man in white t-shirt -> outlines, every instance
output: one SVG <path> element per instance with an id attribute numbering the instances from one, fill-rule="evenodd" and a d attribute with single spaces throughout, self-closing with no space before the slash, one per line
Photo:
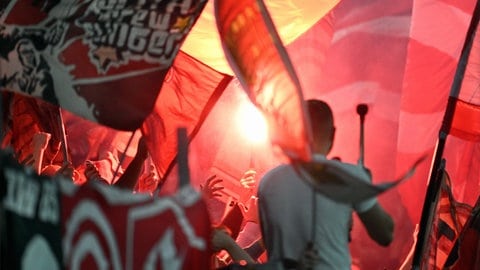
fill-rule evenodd
<path id="1" fill-rule="evenodd" d="M 275 168 L 267 173 L 261 180 L 258 191 L 259 212 L 263 238 L 269 262 L 279 262 L 287 269 L 307 268 L 310 264 L 312 269 L 351 269 L 351 258 L 349 248 L 349 233 L 351 225 L 352 211 L 357 212 L 370 237 L 381 245 L 386 246 L 392 241 L 394 224 L 392 219 L 377 202 L 376 198 L 368 199 L 355 205 L 337 202 L 315 191 L 315 182 L 328 181 L 328 179 L 318 179 L 320 174 L 312 181 L 305 181 L 305 175 L 310 176 L 304 166 L 294 166 L 289 163 Z M 331 149 L 333 142 L 335 131 L 332 112 L 328 104 L 319 100 L 308 100 L 307 104 L 313 133 L 314 143 L 313 147 L 314 159 L 324 159 Z M 340 164 L 354 174 L 358 181 L 370 181 L 370 175 L 363 167 L 342 163 Z M 314 254 L 314 259 L 305 260 L 307 254 Z"/>

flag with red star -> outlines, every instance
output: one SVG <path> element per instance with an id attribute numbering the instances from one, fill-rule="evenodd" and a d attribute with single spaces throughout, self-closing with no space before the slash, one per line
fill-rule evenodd
<path id="1" fill-rule="evenodd" d="M 0 11 L 0 90 L 6 90 L 40 98 L 66 109 L 82 117 L 119 130 L 134 130 L 139 128 L 154 106 L 166 75 L 179 51 L 181 45 L 197 20 L 206 4 L 207 0 L 183 1 L 55 1 L 5 0 Z"/>

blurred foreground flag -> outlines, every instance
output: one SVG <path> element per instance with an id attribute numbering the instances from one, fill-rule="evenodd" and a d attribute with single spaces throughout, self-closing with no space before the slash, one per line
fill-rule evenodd
<path id="1" fill-rule="evenodd" d="M 210 241 L 212 225 L 210 221 L 207 206 L 201 195 L 190 186 L 183 186 L 173 195 L 154 198 L 148 195 L 134 194 L 130 191 L 117 188 L 94 181 L 87 185 L 77 186 L 69 178 L 38 176 L 16 162 L 9 152 L 0 151 L 0 218 L 2 225 L 0 232 L 0 269 L 47 269 L 51 270 L 66 269 L 179 269 L 198 270 L 210 269 L 210 259 L 213 254 L 213 249 Z"/>
<path id="2" fill-rule="evenodd" d="M 255 105 L 264 113 L 268 123 L 271 142 L 279 146 L 289 158 L 309 160 L 311 153 L 309 141 L 311 137 L 301 88 L 299 81 L 268 12 L 263 2 L 259 0 L 215 0 L 215 13 L 221 41 L 227 58 L 235 74 Z"/>
<path id="3" fill-rule="evenodd" d="M 177 0 L 161 1 L 139 0 L 128 1 L 120 0 L 102 1 L 80 0 L 1 0 L 0 8 L 0 90 L 7 90 L 41 98 L 64 108 L 85 118 L 119 130 L 134 130 L 140 127 L 144 119 L 152 110 L 166 74 L 173 62 L 181 45 L 205 6 L 207 0 Z"/>

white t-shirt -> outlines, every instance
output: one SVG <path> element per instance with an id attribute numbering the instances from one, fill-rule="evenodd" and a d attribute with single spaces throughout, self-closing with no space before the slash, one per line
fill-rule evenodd
<path id="1" fill-rule="evenodd" d="M 282 165 L 267 173 L 262 179 L 259 185 L 258 194 L 259 212 L 263 238 L 267 252 L 269 261 L 273 261 L 285 259 L 298 260 L 302 255 L 309 241 L 313 242 L 320 258 L 319 264 L 313 269 L 351 269 L 351 259 L 348 239 L 352 212 L 354 208 L 353 205 L 336 202 L 315 191 L 307 182 L 303 181 L 291 165 Z M 354 209 L 361 209 L 361 212 L 368 210 L 375 204 L 376 199 L 372 198 L 356 205 Z M 346 164 L 345 166 L 355 166 Z"/>

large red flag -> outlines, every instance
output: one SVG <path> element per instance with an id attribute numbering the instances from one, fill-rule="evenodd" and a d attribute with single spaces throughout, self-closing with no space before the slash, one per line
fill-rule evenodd
<path id="1" fill-rule="evenodd" d="M 152 109 L 166 74 L 178 52 L 181 45 L 205 6 L 207 0 L 157 1 L 126 1 L 116 0 L 110 1 L 68 0 L 55 1 L 47 0 L 34 1 L 30 0 L 7 0 L 2 2 L 0 15 L 0 90 L 7 90 L 42 98 L 86 118 L 117 129 L 126 130 L 134 130 L 139 127 Z"/>
<path id="2" fill-rule="evenodd" d="M 428 0 L 430 1 L 414 1 L 409 37 L 408 50 L 400 107 L 397 149 L 397 172 L 402 171 L 414 160 L 426 153 L 434 153 L 438 135 L 455 72 L 476 0 L 461 1 Z M 424 164 L 417 172 L 412 180 L 399 187 L 402 200 L 414 224 L 419 222 L 421 213 L 419 208 L 424 198 L 426 184 L 430 168 L 428 164 Z M 471 150 L 461 151 L 447 147 L 446 167 L 452 178 L 452 190 L 457 201 L 466 202 L 463 198 L 465 177 L 457 177 L 458 169 L 469 167 L 461 164 L 470 158 L 463 159 L 458 154 L 469 154 Z M 458 144 L 459 147 L 470 147 Z"/>
<path id="3" fill-rule="evenodd" d="M 427 246 L 425 235 L 430 229 L 433 213 L 432 208 L 438 195 L 440 184 L 439 169 L 444 158 L 447 162 L 447 171 L 452 172 L 452 185 L 457 188 L 453 191 L 459 201 L 471 203 L 468 199 L 478 197 L 478 188 L 459 192 L 459 187 L 463 188 L 469 186 L 478 187 L 478 154 L 478 143 L 475 143 L 475 137 L 478 137 L 478 127 L 470 127 L 462 122 L 466 119 L 459 119 L 458 116 L 467 116 L 467 121 L 475 118 L 475 109 L 465 109 L 463 102 L 458 104 L 457 100 L 471 102 L 473 108 L 478 101 L 477 93 L 478 75 L 467 75 L 478 70 L 478 54 L 475 54 L 475 49 L 478 49 L 480 42 L 477 35 L 480 16 L 480 2 L 477 2 L 471 16 L 470 24 L 464 39 L 463 46 L 450 89 L 450 96 L 446 108 L 438 138 L 425 197 L 417 243 L 413 261 L 413 268 L 420 266 L 421 258 L 425 256 L 424 250 Z M 454 135 L 452 141 L 448 135 Z M 460 112 L 456 107 L 461 108 Z"/>
<path id="4" fill-rule="evenodd" d="M 176 137 L 177 129 L 181 127 L 186 128 L 190 139 L 193 137 L 200 127 L 203 121 L 232 78 L 231 76 L 220 73 L 203 64 L 186 54 L 180 52 L 177 57 L 173 66 L 167 75 L 159 96 L 156 101 L 155 107 L 152 113 L 148 116 L 143 125 L 141 130 L 143 135 L 146 139 L 149 150 L 160 177 L 163 178 L 171 169 L 171 165 L 177 153 L 177 139 Z"/>
<path id="5" fill-rule="evenodd" d="M 310 159 L 311 151 L 310 146 L 311 136 L 305 109 L 301 87 L 287 53 L 276 31 L 273 23 L 263 2 L 252 0 L 237 1 L 229 0 L 216 1 L 215 5 L 217 25 L 222 43 L 228 60 L 239 80 L 253 101 L 265 114 L 269 127 L 270 138 L 273 144 L 280 146 L 287 156 L 291 158 Z"/>

